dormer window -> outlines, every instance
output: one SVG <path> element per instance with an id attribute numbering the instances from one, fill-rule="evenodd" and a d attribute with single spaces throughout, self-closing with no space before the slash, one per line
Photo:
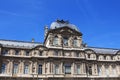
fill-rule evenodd
<path id="1" fill-rule="evenodd" d="M 2 55 L 7 55 L 9 51 L 7 49 L 3 51 Z"/>
<path id="2" fill-rule="evenodd" d="M 79 57 L 80 55 L 78 51 L 76 54 L 76 57 Z"/>
<path id="3" fill-rule="evenodd" d="M 53 41 L 53 45 L 58 45 L 58 36 L 55 36 Z"/>
<path id="4" fill-rule="evenodd" d="M 26 51 L 26 56 L 29 56 L 29 51 Z"/>
<path id="5" fill-rule="evenodd" d="M 58 56 L 58 52 L 57 49 L 54 53 L 55 56 Z"/>
<path id="6" fill-rule="evenodd" d="M 15 52 L 15 55 L 19 55 L 19 51 L 17 49 Z"/>
<path id="7" fill-rule="evenodd" d="M 90 58 L 90 54 L 88 54 L 88 58 Z"/>
<path id="8" fill-rule="evenodd" d="M 43 51 L 40 51 L 39 54 L 39 56 L 42 56 Z"/>
<path id="9" fill-rule="evenodd" d="M 66 46 L 68 46 L 68 39 L 69 38 L 65 37 L 63 39 L 63 44 Z"/>
<path id="10" fill-rule="evenodd" d="M 77 38 L 74 38 L 73 42 L 73 46 L 76 47 L 77 47 Z"/>

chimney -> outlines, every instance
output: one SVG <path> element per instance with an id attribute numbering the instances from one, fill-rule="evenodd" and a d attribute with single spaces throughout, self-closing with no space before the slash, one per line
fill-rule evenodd
<path id="1" fill-rule="evenodd" d="M 44 40 L 46 37 L 48 32 L 48 28 L 47 24 L 44 28 Z"/>
<path id="2" fill-rule="evenodd" d="M 32 40 L 33 44 L 35 41 L 35 39 L 33 37 Z"/>

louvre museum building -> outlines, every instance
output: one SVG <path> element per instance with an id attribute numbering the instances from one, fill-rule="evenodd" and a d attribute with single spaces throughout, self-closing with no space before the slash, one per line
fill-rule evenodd
<path id="1" fill-rule="evenodd" d="M 31 42 L 24 41 L 8 40 L 0 40 L 0 80 L 120 80 L 120 51 L 119 49 L 105 48 L 94 47 L 90 47 L 83 43 L 82 38 L 82 33 L 78 30 L 76 26 L 72 24 L 67 21 L 61 20 L 55 20 L 57 21 L 51 23 L 50 27 L 45 26 L 44 41 L 43 43 L 36 42 L 35 43 L 33 39 Z"/>

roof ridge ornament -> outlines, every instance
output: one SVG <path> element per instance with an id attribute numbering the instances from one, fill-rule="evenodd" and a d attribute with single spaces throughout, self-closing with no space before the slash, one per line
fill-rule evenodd
<path id="1" fill-rule="evenodd" d="M 67 19 L 66 21 L 62 19 L 62 20 L 57 19 L 56 22 L 59 23 L 65 24 L 69 24 L 69 21 Z"/>

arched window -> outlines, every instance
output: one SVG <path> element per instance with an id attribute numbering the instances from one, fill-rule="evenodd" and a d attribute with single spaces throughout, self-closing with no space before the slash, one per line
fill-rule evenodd
<path id="1" fill-rule="evenodd" d="M 53 45 L 58 45 L 58 36 L 55 36 L 53 41 Z"/>
<path id="2" fill-rule="evenodd" d="M 73 42 L 73 46 L 76 47 L 78 46 L 77 41 L 78 41 L 77 38 L 74 38 Z"/>

